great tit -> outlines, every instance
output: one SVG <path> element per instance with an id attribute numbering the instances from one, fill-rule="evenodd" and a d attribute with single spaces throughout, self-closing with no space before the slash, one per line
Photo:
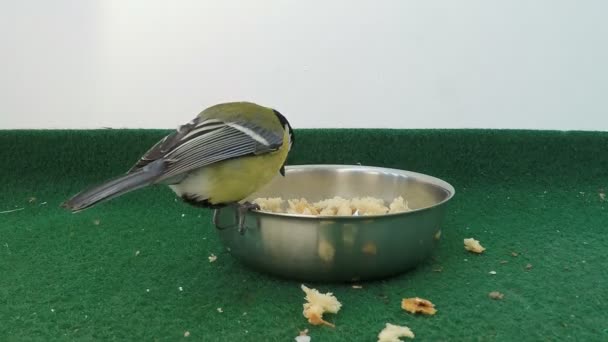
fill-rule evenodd
<path id="1" fill-rule="evenodd" d="M 230 205 L 236 205 L 239 210 L 239 229 L 243 230 L 244 212 L 256 206 L 249 203 L 238 203 L 267 183 L 278 174 L 285 175 L 284 165 L 294 140 L 294 134 L 291 126 L 286 118 L 276 110 L 247 102 L 233 102 L 220 104 L 207 108 L 191 121 L 181 126 L 175 131 L 162 139 L 143 155 L 135 165 L 124 175 L 77 194 L 61 205 L 74 212 L 83 210 L 98 203 L 153 184 L 166 184 L 185 202 L 194 206 L 215 209 Z"/>

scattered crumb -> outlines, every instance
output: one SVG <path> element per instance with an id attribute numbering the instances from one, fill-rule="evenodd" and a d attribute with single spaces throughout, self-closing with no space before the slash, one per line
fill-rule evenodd
<path id="1" fill-rule="evenodd" d="M 499 300 L 503 299 L 504 296 L 505 295 L 497 291 L 493 291 L 488 294 L 489 298 L 497 300 Z"/>
<path id="2" fill-rule="evenodd" d="M 17 209 L 2 211 L 0 211 L 0 214 L 4 214 L 20 211 L 26 209 L 24 208 L 17 208 Z"/>
<path id="3" fill-rule="evenodd" d="M 604 192 L 600 192 L 599 195 L 601 201 L 605 201 L 606 199 L 606 194 Z"/>
<path id="4" fill-rule="evenodd" d="M 355 289 L 361 289 L 364 287 L 361 285 L 352 285 L 352 288 Z"/>
<path id="5" fill-rule="evenodd" d="M 303 330 L 305 331 L 300 331 L 299 334 L 295 339 L 296 342 L 310 342 L 312 337 L 308 336 L 308 329 Z"/>
<path id="6" fill-rule="evenodd" d="M 141 253 L 139 252 L 141 251 L 137 250 L 136 249 L 135 256 L 137 256 Z"/>
<path id="7" fill-rule="evenodd" d="M 179 286 L 178 289 L 180 292 L 183 291 L 183 287 Z"/>
<path id="8" fill-rule="evenodd" d="M 331 292 L 324 294 L 315 289 L 308 289 L 305 285 L 301 285 L 301 289 L 306 293 L 306 298 L 307 303 L 303 304 L 303 315 L 307 318 L 309 323 L 315 325 L 325 324 L 331 327 L 335 327 L 335 325 L 323 320 L 323 314 L 326 312 L 335 314 L 339 311 L 342 305 Z"/>
<path id="9" fill-rule="evenodd" d="M 468 239 L 464 239 L 464 248 L 468 251 L 476 253 L 481 253 L 485 251 L 485 248 L 480 245 L 479 241 L 472 238 L 466 238 Z"/>
<path id="10" fill-rule="evenodd" d="M 30 197 L 28 200 L 29 203 L 32 203 L 36 202 L 37 198 L 35 197 Z"/>
<path id="11" fill-rule="evenodd" d="M 210 263 L 215 262 L 217 260 L 217 256 L 213 254 L 211 254 L 208 258 Z"/>
<path id="12" fill-rule="evenodd" d="M 184 333 L 184 337 L 189 337 L 190 336 L 190 332 L 189 331 L 185 331 Z"/>
<path id="13" fill-rule="evenodd" d="M 218 313 L 223 313 L 223 309 L 220 307 L 218 307 L 217 310 Z"/>
<path id="14" fill-rule="evenodd" d="M 93 224 L 97 226 L 100 225 L 100 220 L 99 219 L 95 219 L 93 222 Z"/>
<path id="15" fill-rule="evenodd" d="M 183 212 L 181 215 L 182 218 L 186 216 L 185 215 Z"/>
<path id="16" fill-rule="evenodd" d="M 517 252 L 511 252 L 511 256 L 516 257 L 519 255 Z"/>
<path id="17" fill-rule="evenodd" d="M 55 312 L 55 309 L 53 308 L 51 308 L 51 312 Z"/>
<path id="18" fill-rule="evenodd" d="M 150 289 L 146 289 L 146 292 L 150 292 Z"/>
<path id="19" fill-rule="evenodd" d="M 443 231 L 439 230 L 435 233 L 434 238 L 435 240 L 439 240 L 441 237 L 442 232 Z"/>
<path id="20" fill-rule="evenodd" d="M 378 342 L 397 342 L 404 341 L 399 338 L 404 337 L 414 339 L 415 335 L 408 327 L 403 326 L 399 326 L 388 323 L 386 323 L 386 327 L 379 333 L 378 338 Z"/>
<path id="21" fill-rule="evenodd" d="M 489 274 L 494 275 L 498 274 L 497 273 L 496 271 L 490 271 Z"/>
<path id="22" fill-rule="evenodd" d="M 529 263 L 525 266 L 526 270 L 529 270 L 533 268 L 533 265 Z"/>
<path id="23" fill-rule="evenodd" d="M 40 205 L 45 205 L 48 203 L 46 201 L 39 204 Z"/>
<path id="24" fill-rule="evenodd" d="M 502 260 L 501 259 L 500 264 L 506 264 L 509 262 L 506 260 Z"/>
<path id="25" fill-rule="evenodd" d="M 433 272 L 442 272 L 443 270 L 444 269 L 440 266 L 433 268 Z"/>
<path id="26" fill-rule="evenodd" d="M 412 298 L 404 298 L 401 305 L 402 309 L 409 312 L 414 314 L 417 313 L 422 313 L 428 315 L 434 315 L 437 311 L 434 307 L 433 303 L 425 299 L 416 297 Z"/>

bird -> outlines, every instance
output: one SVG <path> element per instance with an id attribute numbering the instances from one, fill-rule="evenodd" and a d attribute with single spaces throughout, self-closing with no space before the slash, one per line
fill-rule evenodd
<path id="1" fill-rule="evenodd" d="M 186 203 L 197 207 L 214 209 L 213 222 L 217 224 L 217 209 L 232 205 L 236 206 L 239 231 L 244 232 L 244 217 L 248 210 L 260 208 L 251 202 L 240 202 L 279 175 L 285 176 L 285 164 L 289 153 L 295 141 L 294 132 L 288 120 L 277 110 L 250 102 L 228 102 L 218 104 L 205 109 L 188 123 L 179 126 L 177 130 L 166 136 L 150 148 L 125 174 L 106 181 L 101 184 L 80 192 L 65 201 L 61 206 L 73 212 L 78 212 L 94 206 L 102 202 L 150 185 L 162 184 L 167 185 Z"/>

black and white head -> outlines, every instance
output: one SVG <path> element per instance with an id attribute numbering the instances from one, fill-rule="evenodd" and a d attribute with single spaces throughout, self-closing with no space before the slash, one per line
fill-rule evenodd
<path id="1" fill-rule="evenodd" d="M 286 118 L 279 112 L 278 111 L 273 109 L 273 111 L 285 129 L 286 130 L 288 131 L 289 135 L 289 148 L 291 149 L 292 146 L 295 141 L 295 136 L 293 132 L 293 130 L 290 124 Z"/>

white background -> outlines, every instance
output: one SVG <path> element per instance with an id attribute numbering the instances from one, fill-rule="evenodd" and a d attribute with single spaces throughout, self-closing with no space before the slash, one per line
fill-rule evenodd
<path id="1" fill-rule="evenodd" d="M 0 0 L 0 128 L 88 128 L 111 127 L 172 128 L 185 122 L 206 107 L 223 101 L 248 100 L 276 108 L 287 116 L 295 127 L 491 128 L 518 128 L 608 130 L 608 1 L 561 1 L 557 0 L 447 1 L 368 0 L 284 1 L 259 0 L 157 1 L 130 0 L 114 1 L 20 1 Z"/>

